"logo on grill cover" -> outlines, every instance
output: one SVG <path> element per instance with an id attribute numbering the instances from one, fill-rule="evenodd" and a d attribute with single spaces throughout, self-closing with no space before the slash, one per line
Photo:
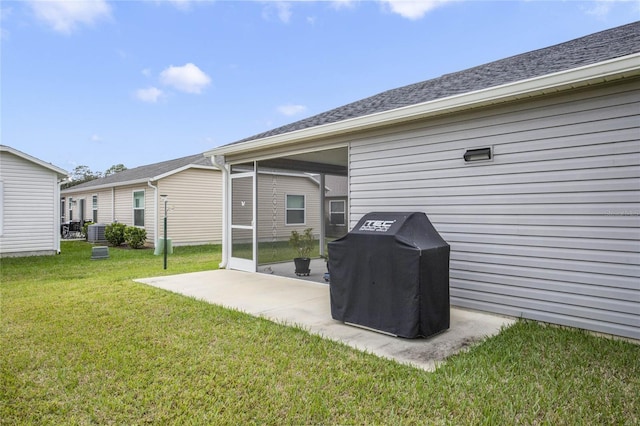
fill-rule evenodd
<path id="1" fill-rule="evenodd" d="M 387 232 L 392 225 L 397 221 L 395 220 L 366 220 L 363 224 L 359 229 L 360 231 L 379 232 Z"/>

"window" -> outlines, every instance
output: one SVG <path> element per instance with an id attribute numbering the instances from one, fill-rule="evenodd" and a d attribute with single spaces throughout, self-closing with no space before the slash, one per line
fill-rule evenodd
<path id="1" fill-rule="evenodd" d="M 145 191 L 134 191 L 133 194 L 134 223 L 134 226 L 144 227 L 144 216 L 145 210 L 144 205 Z"/>
<path id="2" fill-rule="evenodd" d="M 61 222 L 64 222 L 65 218 L 65 208 L 66 210 L 65 202 L 65 198 L 62 198 L 61 201 L 61 211 L 60 209 L 61 215 Z"/>
<path id="3" fill-rule="evenodd" d="M 330 225 L 334 225 L 343 226 L 345 225 L 345 200 L 331 200 L 330 203 Z"/>
<path id="4" fill-rule="evenodd" d="M 71 197 L 69 197 L 69 221 L 72 221 L 73 219 L 73 198 Z"/>
<path id="5" fill-rule="evenodd" d="M 92 213 L 93 211 L 92 217 L 92 221 L 93 223 L 97 223 L 98 221 L 98 197 L 97 195 L 93 195 L 92 198 Z"/>
<path id="6" fill-rule="evenodd" d="M 301 225 L 305 224 L 305 195 L 286 195 L 286 225 Z"/>

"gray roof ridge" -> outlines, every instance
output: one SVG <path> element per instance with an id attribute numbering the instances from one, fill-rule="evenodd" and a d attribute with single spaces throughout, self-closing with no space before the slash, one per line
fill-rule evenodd
<path id="1" fill-rule="evenodd" d="M 99 186 L 108 185 L 122 185 L 131 182 L 149 179 L 189 165 L 212 166 L 209 159 L 202 153 L 140 166 L 115 173 L 111 175 L 86 182 L 64 189 L 62 192 L 74 191 L 80 189 L 88 189 Z"/>

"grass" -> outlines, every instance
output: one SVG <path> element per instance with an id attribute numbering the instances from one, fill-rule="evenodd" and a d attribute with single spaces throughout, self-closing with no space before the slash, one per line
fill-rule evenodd
<path id="1" fill-rule="evenodd" d="M 220 255 L 219 246 L 176 247 L 167 271 L 162 270 L 162 258 L 151 251 L 110 249 L 109 260 L 90 261 L 90 246 L 83 242 L 64 242 L 61 256 L 1 260 L 0 424 L 315 424 L 640 424 L 640 346 L 628 342 L 597 337 L 584 332 L 522 321 L 464 353 L 452 357 L 432 374 L 383 359 L 314 336 L 299 328 L 287 327 L 130 281 L 135 278 L 216 268 Z"/>

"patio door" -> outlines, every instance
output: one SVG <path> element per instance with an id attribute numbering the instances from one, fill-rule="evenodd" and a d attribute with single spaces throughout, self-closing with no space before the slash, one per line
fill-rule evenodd
<path id="1" fill-rule="evenodd" d="M 243 165 L 237 168 L 232 167 L 230 178 L 230 187 L 230 248 L 229 267 L 232 269 L 255 272 L 257 268 L 256 223 L 256 176 L 254 164 L 249 165 Z"/>

